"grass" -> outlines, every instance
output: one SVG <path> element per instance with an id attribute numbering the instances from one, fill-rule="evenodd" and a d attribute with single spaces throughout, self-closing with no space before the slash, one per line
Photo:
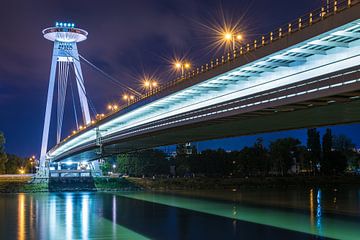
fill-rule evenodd
<path id="1" fill-rule="evenodd" d="M 31 180 L 31 176 L 17 175 L 2 175 L 0 178 L 0 193 L 9 193 L 30 192 L 44 192 L 48 191 L 48 185 L 45 183 L 30 183 L 29 181 Z"/>

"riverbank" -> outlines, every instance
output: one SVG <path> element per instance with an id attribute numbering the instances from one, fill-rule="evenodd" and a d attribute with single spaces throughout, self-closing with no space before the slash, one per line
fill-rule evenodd
<path id="1" fill-rule="evenodd" d="M 23 193 L 46 192 L 54 192 L 77 191 L 97 191 L 101 192 L 112 191 L 136 191 L 142 189 L 132 181 L 122 178 L 110 178 L 106 177 L 88 178 L 84 178 L 80 179 L 76 178 L 71 178 L 53 179 L 48 182 L 33 182 L 31 176 L 17 175 L 12 175 L 9 177 L 2 175 L 0 178 L 0 193 Z"/>
<path id="2" fill-rule="evenodd" d="M 0 177 L 0 193 L 18 193 L 23 192 L 21 193 L 40 192 L 47 192 L 48 190 L 48 184 L 46 183 L 31 183 L 31 181 L 32 177 L 28 176 L 21 175 L 17 175 L 5 176 L 4 175 Z"/>
<path id="3" fill-rule="evenodd" d="M 151 190 L 187 190 L 230 189 L 237 189 L 245 187 L 264 187 L 268 188 L 277 187 L 290 188 L 300 186 L 314 187 L 319 186 L 330 187 L 347 184 L 356 185 L 360 185 L 360 176 L 290 176 L 286 177 L 263 177 L 241 178 L 210 178 L 206 177 L 186 178 L 129 178 L 130 181 L 144 189 Z"/>
<path id="4" fill-rule="evenodd" d="M 119 178 L 99 177 L 95 178 L 78 180 L 69 178 L 65 178 L 49 183 L 35 183 L 31 181 L 31 177 L 20 176 L 4 177 L 0 177 L 0 193 L 17 193 L 46 192 L 50 191 L 54 192 L 71 191 L 97 191 L 101 192 L 114 191 L 137 191 L 141 190 L 158 191 L 197 190 L 225 190 L 236 191 L 242 188 L 277 188 L 318 187 L 334 187 L 344 185 L 360 185 L 360 176 L 300 176 L 278 177 L 264 177 L 242 178 L 210 178 L 206 177 L 186 178 Z"/>

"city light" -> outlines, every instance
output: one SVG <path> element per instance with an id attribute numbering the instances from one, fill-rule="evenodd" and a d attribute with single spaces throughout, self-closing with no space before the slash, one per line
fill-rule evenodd
<path id="1" fill-rule="evenodd" d="M 209 35 L 208 40 L 208 45 L 209 51 L 219 52 L 223 50 L 223 51 L 227 52 L 236 48 L 238 44 L 241 44 L 244 39 L 245 27 L 241 17 L 240 19 L 236 19 L 232 16 L 225 15 L 223 12 L 219 12 L 220 15 L 213 18 L 209 24 L 202 24 L 203 30 L 205 32 Z"/>
<path id="2" fill-rule="evenodd" d="M 173 66 L 176 71 L 180 71 L 181 73 L 182 78 L 184 75 L 185 70 L 189 70 L 191 68 L 191 64 L 187 61 L 184 61 L 176 60 L 173 62 Z"/>
<path id="3" fill-rule="evenodd" d="M 109 104 L 107 107 L 108 110 L 113 111 L 117 111 L 119 108 L 120 107 L 116 104 Z"/>
<path id="4" fill-rule="evenodd" d="M 225 33 L 224 36 L 225 40 L 231 40 L 232 38 L 232 33 Z"/>
<path id="5" fill-rule="evenodd" d="M 240 44 L 243 39 L 243 35 L 241 33 L 227 32 L 223 32 L 223 40 L 226 44 L 230 44 L 232 50 L 235 50 L 236 48 L 236 43 L 239 42 Z"/>
<path id="6" fill-rule="evenodd" d="M 150 77 L 144 77 L 143 81 L 142 79 L 143 84 L 142 84 L 144 89 L 149 90 L 150 92 L 154 89 L 153 88 L 158 86 L 158 82 L 154 79 Z"/>
<path id="7" fill-rule="evenodd" d="M 131 101 L 132 101 L 136 98 L 135 97 L 134 95 L 124 94 L 122 98 L 127 102 L 127 105 L 130 105 Z"/>
<path id="8" fill-rule="evenodd" d="M 24 168 L 22 167 L 18 170 L 20 174 L 24 174 L 25 172 Z"/>

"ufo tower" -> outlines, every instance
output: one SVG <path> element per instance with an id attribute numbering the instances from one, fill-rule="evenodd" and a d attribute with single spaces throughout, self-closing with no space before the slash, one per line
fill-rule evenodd
<path id="1" fill-rule="evenodd" d="M 44 38 L 53 42 L 54 43 L 48 89 L 45 116 L 42 139 L 40 159 L 40 172 L 44 173 L 45 169 L 46 155 L 47 149 L 51 116 L 54 94 L 55 84 L 57 81 L 57 143 L 59 143 L 61 138 L 61 131 L 63 119 L 65 100 L 67 85 L 70 73 L 74 73 L 82 112 L 83 122 L 86 126 L 91 121 L 90 117 L 88 104 L 80 62 L 79 55 L 77 48 L 77 43 L 86 40 L 88 34 L 85 30 L 77 28 L 73 23 L 56 23 L 55 27 L 51 27 L 47 28 L 42 31 Z"/>

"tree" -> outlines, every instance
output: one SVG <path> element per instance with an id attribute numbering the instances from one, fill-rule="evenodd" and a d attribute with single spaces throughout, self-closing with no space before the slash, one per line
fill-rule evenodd
<path id="1" fill-rule="evenodd" d="M 351 139 L 345 135 L 341 134 L 341 135 L 334 136 L 333 141 L 333 148 L 338 151 L 345 153 L 352 152 L 355 146 Z"/>
<path id="2" fill-rule="evenodd" d="M 320 133 L 315 129 L 317 128 L 312 128 L 307 130 L 307 147 L 309 152 L 308 156 L 311 167 L 311 169 L 318 169 L 313 166 L 316 166 L 319 162 L 320 164 L 321 156 L 321 150 L 320 137 Z"/>
<path id="3" fill-rule="evenodd" d="M 5 138 L 3 133 L 1 131 L 0 134 L 0 174 L 4 174 L 6 171 L 6 165 L 5 165 L 8 159 L 7 160 L 7 156 L 5 152 Z"/>
<path id="4" fill-rule="evenodd" d="M 101 169 L 103 175 L 107 175 L 109 171 L 110 173 L 112 169 L 111 167 L 112 167 L 110 162 L 106 159 L 103 163 L 103 164 L 100 165 L 100 169 Z"/>
<path id="5" fill-rule="evenodd" d="M 262 138 L 258 138 L 254 144 L 253 148 L 254 154 L 254 160 L 253 158 L 254 164 L 254 172 L 257 172 L 256 175 L 265 175 L 268 173 L 270 165 L 269 166 L 268 152 L 263 143 L 263 139 Z"/>
<path id="6" fill-rule="evenodd" d="M 199 155 L 195 146 L 191 145 L 191 143 L 186 143 L 184 144 L 178 144 L 176 147 L 176 155 L 173 162 L 175 163 L 176 169 L 176 174 L 182 176 L 187 175 L 191 173 L 200 172 L 202 168 L 201 163 L 199 160 Z"/>
<path id="7" fill-rule="evenodd" d="M 231 171 L 232 167 L 232 163 L 230 163 L 229 159 L 225 150 L 221 149 L 216 149 L 218 150 L 203 150 L 199 156 L 200 166 L 200 173 L 204 174 L 208 176 L 222 176 L 229 175 Z"/>
<path id="8" fill-rule="evenodd" d="M 120 154 L 117 158 L 117 171 L 121 173 L 126 173 L 133 176 L 152 176 L 160 174 L 169 174 L 169 162 L 166 158 L 165 153 L 160 150 L 156 150 L 150 149 L 152 150 L 145 150 L 132 153 L 124 154 Z"/>
<path id="9" fill-rule="evenodd" d="M 248 147 L 244 147 L 238 154 L 238 162 L 237 160 L 236 170 L 239 175 L 244 176 L 252 175 L 252 171 L 251 170 L 252 168 L 251 163 L 253 159 L 254 155 L 254 152 L 252 148 Z"/>
<path id="10" fill-rule="evenodd" d="M 270 155 L 270 162 L 271 160 L 273 170 L 280 173 L 283 175 L 287 173 L 290 168 L 294 163 L 294 159 L 295 161 L 298 154 L 300 145 L 300 141 L 298 139 L 290 138 L 283 138 L 281 139 L 277 139 L 277 140 L 270 143 L 269 151 Z"/>
<path id="11" fill-rule="evenodd" d="M 354 169 L 358 167 L 357 154 L 354 150 L 355 146 L 355 145 L 350 138 L 345 135 L 341 134 L 333 137 L 333 146 L 334 150 L 340 152 L 346 159 L 345 161 L 350 168 L 350 169 Z"/>
<path id="12" fill-rule="evenodd" d="M 323 153 L 323 155 L 321 161 L 321 172 L 328 173 L 332 167 L 331 165 L 332 165 L 330 161 L 331 161 L 332 155 L 333 136 L 332 135 L 331 129 L 327 128 L 326 131 L 326 132 L 323 137 L 322 147 Z"/>
<path id="13" fill-rule="evenodd" d="M 5 162 L 6 173 L 9 174 L 15 174 L 19 173 L 18 170 L 22 167 L 27 167 L 29 166 L 24 166 L 25 162 L 26 162 L 25 159 L 24 159 L 13 154 L 7 154 L 7 159 L 8 159 L 6 163 Z M 29 172 L 28 170 L 27 172 Z"/>
<path id="14" fill-rule="evenodd" d="M 326 169 L 325 167 L 324 170 L 325 174 L 336 174 L 343 173 L 346 168 L 347 164 L 347 159 L 345 155 L 341 152 L 336 150 L 334 151 L 332 151 L 329 157 L 328 162 L 326 165 Z"/>

